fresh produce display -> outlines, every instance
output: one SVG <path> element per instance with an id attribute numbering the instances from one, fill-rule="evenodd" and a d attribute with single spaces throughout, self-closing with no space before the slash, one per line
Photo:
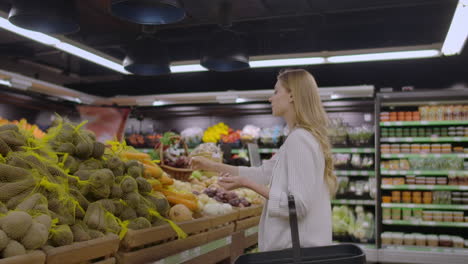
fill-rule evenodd
<path id="1" fill-rule="evenodd" d="M 274 126 L 276 127 L 267 128 L 263 128 L 260 133 L 260 137 L 259 144 L 262 147 L 271 147 L 273 148 L 280 147 L 281 143 L 282 143 L 283 129 L 281 126 Z"/>
<path id="2" fill-rule="evenodd" d="M 330 141 L 333 146 L 354 146 L 356 147 L 369 146 L 373 145 L 374 128 L 368 125 L 364 125 L 359 127 L 351 127 L 344 122 L 342 118 L 331 118 L 329 128 L 329 135 Z"/>
<path id="3" fill-rule="evenodd" d="M 163 179 L 168 176 L 160 172 L 155 164 L 150 161 L 148 155 L 127 150 L 125 146 L 116 142 L 110 142 L 113 148 L 105 148 L 104 144 L 96 141 L 93 133 L 58 118 L 43 139 L 34 139 L 31 131 L 21 129 L 12 124 L 0 126 L 0 205 L 1 212 L 0 225 L 1 230 L 0 235 L 6 243 L 3 252 L 3 258 L 23 254 L 28 250 L 41 248 L 47 245 L 54 247 L 67 245 L 75 242 L 88 240 L 102 236 L 106 233 L 114 233 L 124 237 L 127 228 L 138 229 L 169 222 L 182 238 L 184 233 L 166 218 L 171 208 L 167 198 L 163 193 L 154 191 L 152 181 L 159 181 L 162 188 L 167 188 L 173 182 Z"/>
<path id="4" fill-rule="evenodd" d="M 24 130 L 30 131 L 35 138 L 43 138 L 45 134 L 37 125 L 32 125 L 28 123 L 26 119 L 22 119 L 18 121 L 19 120 L 10 121 L 6 119 L 4 119 L 0 117 L 0 126 L 8 124 L 12 124 L 16 125 L 20 128 Z"/>
<path id="5" fill-rule="evenodd" d="M 221 142 L 226 144 L 230 144 L 235 147 L 240 147 L 241 131 L 239 130 L 234 130 L 230 128 L 228 130 L 228 134 L 226 135 L 222 135 L 221 138 Z"/>
<path id="6" fill-rule="evenodd" d="M 376 183 L 375 178 L 369 178 L 368 180 L 364 180 L 350 181 L 350 177 L 343 177 L 339 176 L 338 179 L 338 190 L 336 196 L 338 199 L 343 198 L 375 198 L 375 185 Z"/>
<path id="7" fill-rule="evenodd" d="M 373 169 L 374 165 L 374 159 L 373 155 L 360 154 L 340 153 L 334 153 L 333 156 L 335 168 L 340 169 L 368 170 Z"/>
<path id="8" fill-rule="evenodd" d="M 199 127 L 192 127 L 190 128 L 184 129 L 181 133 L 181 137 L 185 142 L 189 148 L 193 148 L 197 146 L 202 142 L 203 134 L 203 129 L 202 129 Z"/>
<path id="9" fill-rule="evenodd" d="M 254 125 L 247 125 L 242 129 L 241 136 L 241 140 L 244 145 L 251 142 L 256 142 L 260 136 L 260 128 Z"/>
<path id="10" fill-rule="evenodd" d="M 208 143 L 208 142 L 217 143 L 220 141 L 222 135 L 228 135 L 229 127 L 225 124 L 221 122 L 213 126 L 207 128 L 203 135 L 203 139 L 202 137 L 203 142 Z"/>
<path id="11" fill-rule="evenodd" d="M 370 243 L 374 238 L 374 232 L 375 224 L 374 217 L 373 213 L 369 212 L 365 212 L 362 206 L 356 206 L 354 210 L 350 207 L 344 205 L 342 206 L 334 206 L 332 211 L 333 225 L 333 233 L 334 239 L 338 239 L 341 241 L 354 241 L 362 243 Z"/>

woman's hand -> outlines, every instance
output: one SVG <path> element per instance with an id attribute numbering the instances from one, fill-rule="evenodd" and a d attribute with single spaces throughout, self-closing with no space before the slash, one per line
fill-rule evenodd
<path id="1" fill-rule="evenodd" d="M 189 164 L 193 170 L 215 170 L 213 169 L 215 166 L 215 162 L 211 160 L 204 157 L 196 156 L 197 157 L 193 157 L 189 160 Z"/>
<path id="2" fill-rule="evenodd" d="M 246 178 L 239 176 L 231 176 L 230 174 L 226 173 L 222 173 L 221 172 L 220 177 L 218 180 L 218 184 L 223 188 L 227 190 L 232 190 L 244 187 L 246 186 L 248 181 Z"/>

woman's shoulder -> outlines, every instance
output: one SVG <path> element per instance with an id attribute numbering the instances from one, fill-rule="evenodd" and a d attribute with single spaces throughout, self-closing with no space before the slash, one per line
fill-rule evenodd
<path id="1" fill-rule="evenodd" d="M 318 143 L 315 137 L 310 131 L 304 128 L 298 127 L 300 128 L 295 128 L 288 136 L 286 140 L 287 143 L 288 141 L 293 144 L 306 144 L 317 145 Z"/>

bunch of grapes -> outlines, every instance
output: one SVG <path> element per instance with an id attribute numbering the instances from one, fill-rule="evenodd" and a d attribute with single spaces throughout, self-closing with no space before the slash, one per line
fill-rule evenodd
<path id="1" fill-rule="evenodd" d="M 219 202 L 223 203 L 227 203 L 231 205 L 231 206 L 240 207 L 248 207 L 252 204 L 244 197 L 239 197 L 235 192 L 227 191 L 223 189 L 217 188 L 208 188 L 204 190 L 205 194 Z"/>

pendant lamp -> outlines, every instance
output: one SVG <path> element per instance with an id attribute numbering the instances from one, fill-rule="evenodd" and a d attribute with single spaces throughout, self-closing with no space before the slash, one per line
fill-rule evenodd
<path id="1" fill-rule="evenodd" d="M 48 34 L 68 34 L 77 32 L 80 28 L 74 1 L 70 0 L 12 0 L 12 6 L 8 18 L 11 23 L 19 27 Z"/>
<path id="2" fill-rule="evenodd" d="M 214 32 L 211 37 L 207 40 L 203 50 L 200 64 L 204 67 L 212 71 L 225 72 L 249 69 L 249 60 L 247 48 L 239 33 L 235 32 L 229 28 L 232 26 L 231 17 L 232 4 L 231 0 L 224 0 L 220 2 L 219 11 L 219 23 L 220 29 Z"/>
<path id="3" fill-rule="evenodd" d="M 141 35 L 129 48 L 123 63 L 124 69 L 136 75 L 149 76 L 153 76 L 166 74 L 170 74 L 170 59 L 169 59 L 167 47 L 155 37 L 151 35 Z"/>
<path id="4" fill-rule="evenodd" d="M 175 23 L 180 21 L 185 18 L 185 11 L 179 0 L 112 0 L 110 9 L 112 14 L 120 18 L 134 23 L 148 25 L 155 25 Z"/>
<path id="5" fill-rule="evenodd" d="M 201 65 L 210 70 L 221 72 L 225 72 L 249 69 L 249 59 L 246 47 L 239 34 L 228 29 L 221 29 L 213 34 L 206 43 L 201 60 Z"/>

